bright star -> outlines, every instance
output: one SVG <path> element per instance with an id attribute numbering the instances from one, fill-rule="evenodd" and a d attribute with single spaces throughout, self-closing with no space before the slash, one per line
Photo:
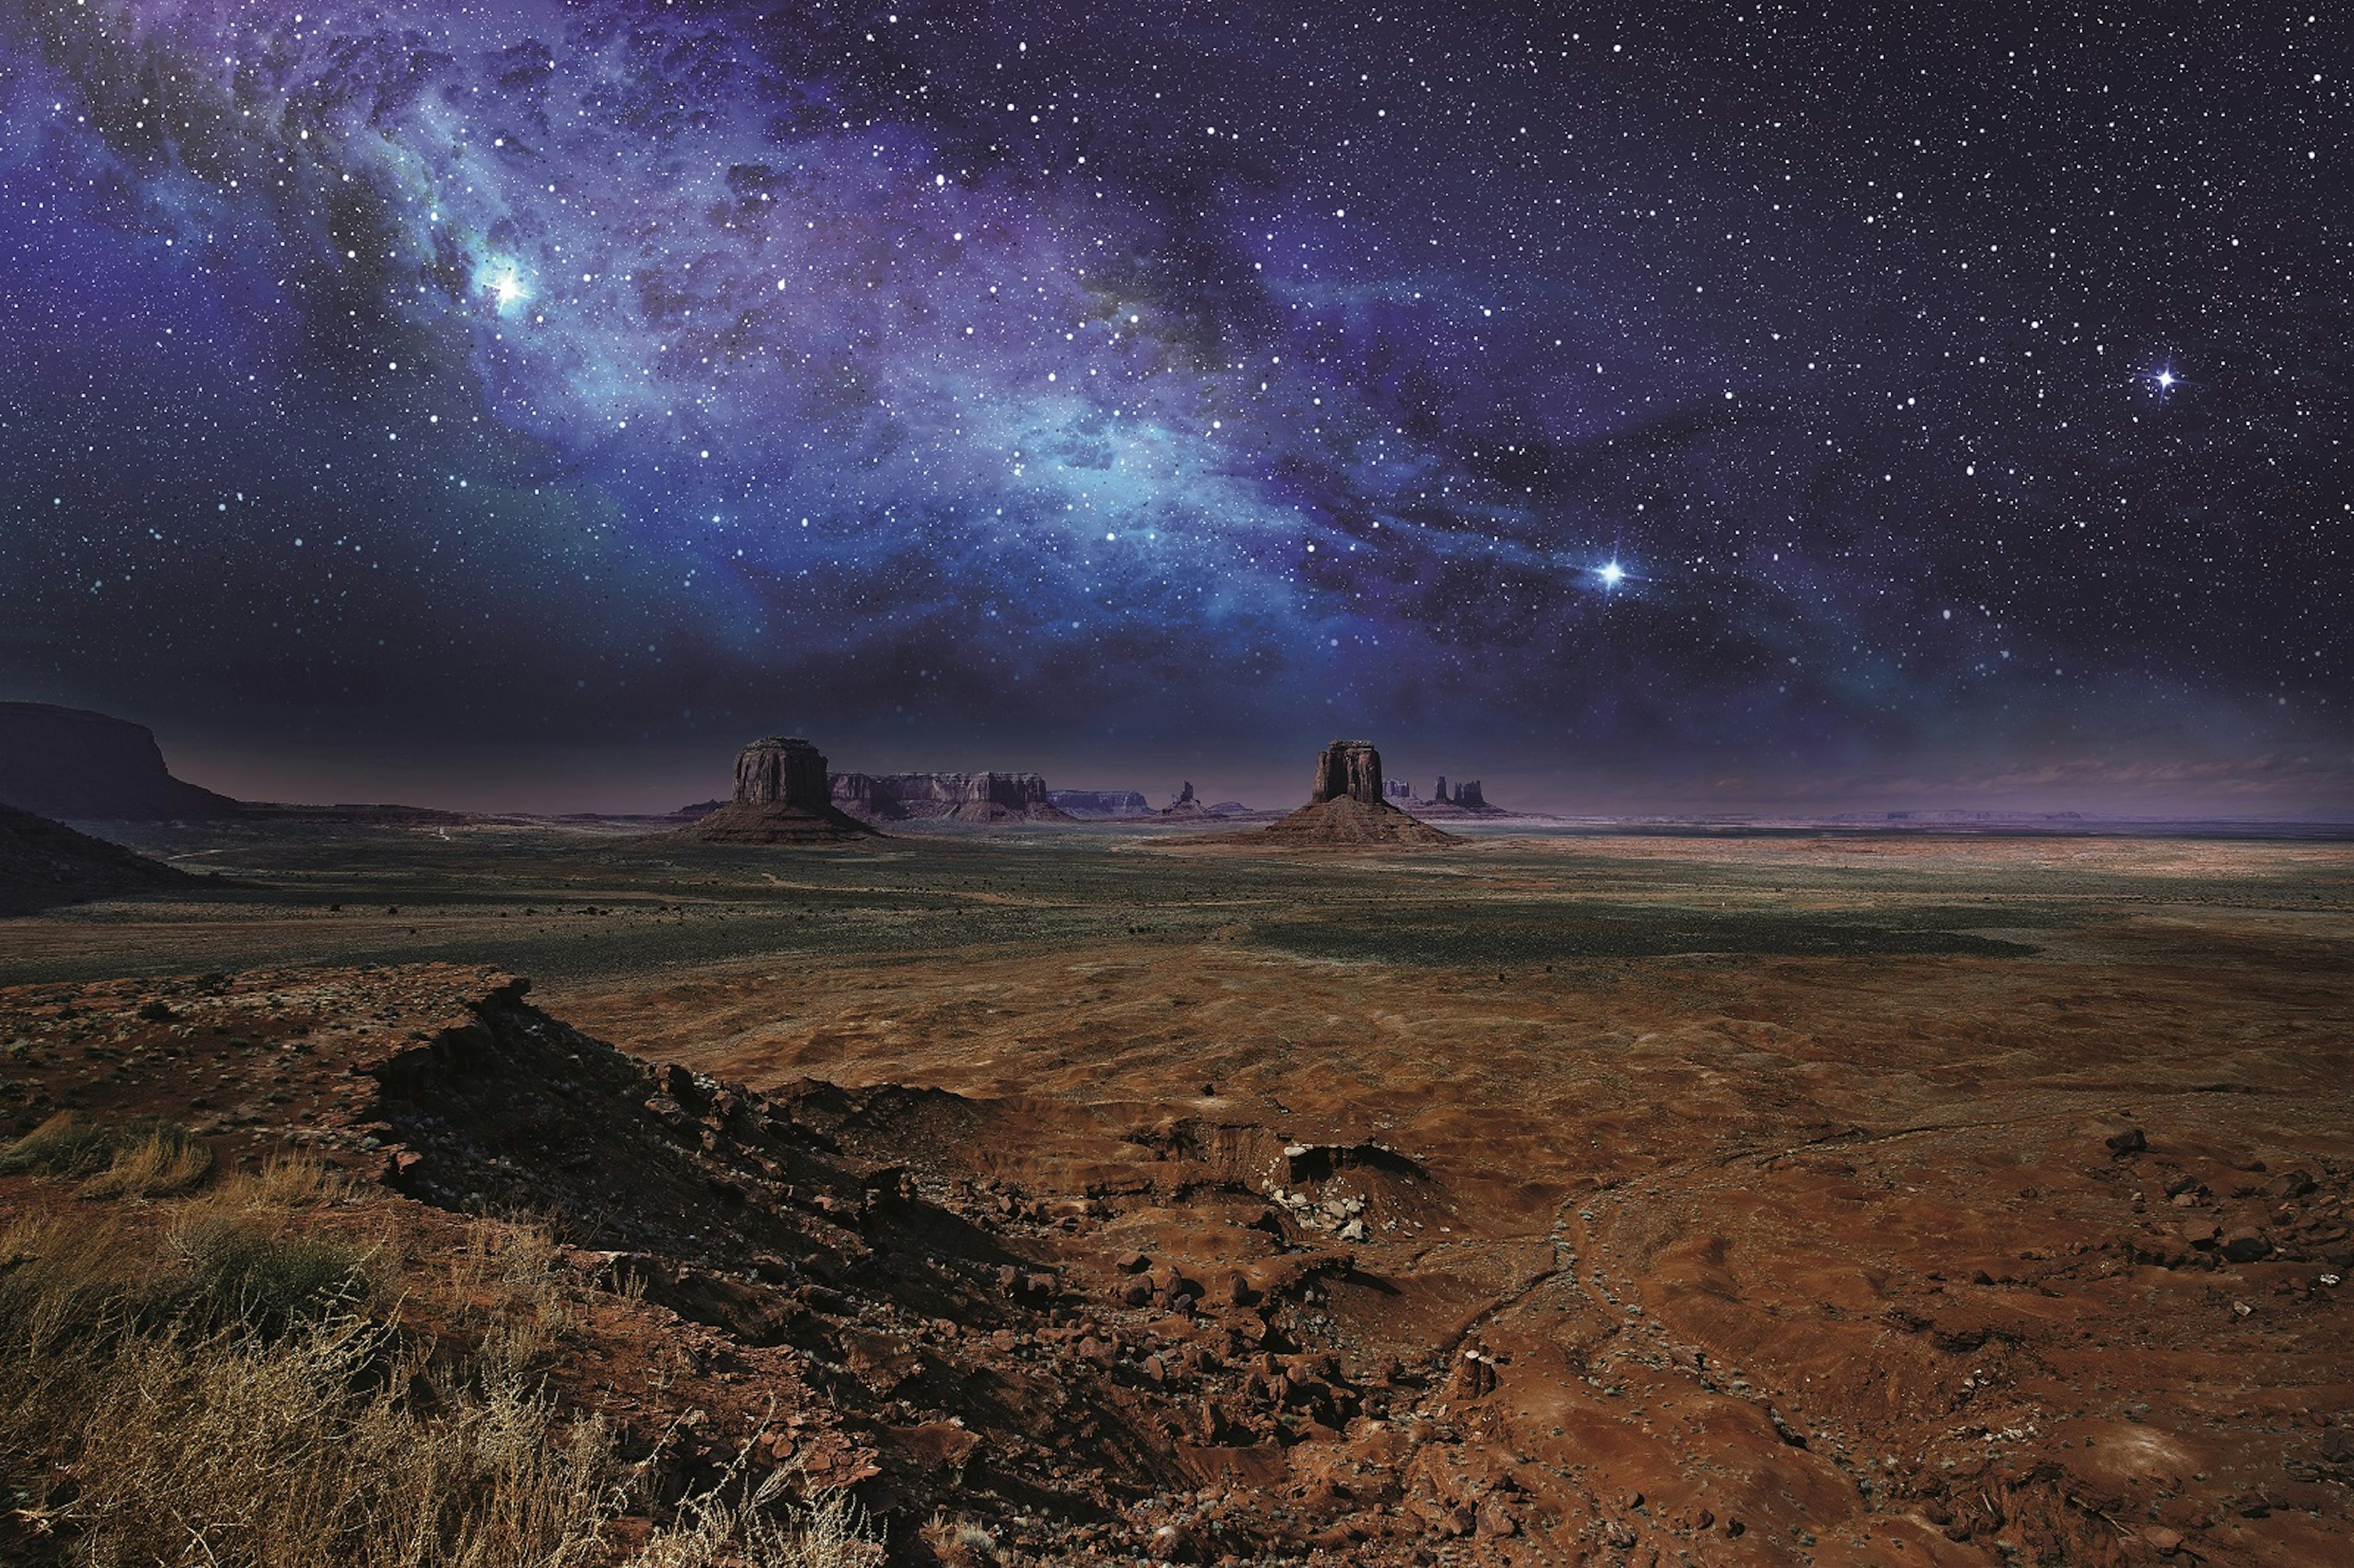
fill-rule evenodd
<path id="1" fill-rule="evenodd" d="M 2156 376 L 2156 382 L 2161 391 L 2168 390 L 2176 384 L 2176 378 L 2170 370 L 2162 370 Z"/>
<path id="2" fill-rule="evenodd" d="M 529 290 L 519 274 L 514 262 L 504 259 L 482 261 L 474 273 L 475 287 L 490 295 L 497 310 L 503 313 L 529 297 Z"/>
<path id="3" fill-rule="evenodd" d="M 1626 574 L 1618 563 L 1614 560 L 1598 568 L 1597 574 L 1605 588 L 1614 588 L 1621 583 Z"/>

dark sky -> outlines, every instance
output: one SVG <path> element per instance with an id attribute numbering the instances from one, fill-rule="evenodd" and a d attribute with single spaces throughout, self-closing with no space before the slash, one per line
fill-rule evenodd
<path id="1" fill-rule="evenodd" d="M 1058 784 L 1291 797 L 1324 738 L 1365 734 L 1404 771 L 1486 778 L 1490 797 L 1563 809 L 1998 808 L 2354 813 L 2349 531 L 2354 528 L 2354 48 L 2344 14 L 2285 5 L 730 5 L 0 0 L 0 692 L 141 718 L 198 780 L 248 794 L 518 806 L 666 806 L 716 788 L 744 738 L 806 732 L 843 767 L 1035 767 Z"/>

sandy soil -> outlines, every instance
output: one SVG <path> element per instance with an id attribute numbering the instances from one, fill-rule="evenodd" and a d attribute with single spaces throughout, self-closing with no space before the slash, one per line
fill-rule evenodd
<path id="1" fill-rule="evenodd" d="M 241 907 L 112 906 L 0 925 L 7 978 L 297 959 L 458 955 L 539 975 L 534 1000 L 572 1025 L 647 1056 L 780 1093 L 804 1078 L 948 1092 L 871 1099 L 837 1134 L 861 1156 L 907 1162 L 929 1191 L 991 1181 L 1039 1204 L 1038 1255 L 1117 1290 L 1121 1253 L 1210 1284 L 1329 1256 L 1275 1330 L 1352 1386 L 1388 1391 L 1380 1415 L 1278 1420 L 1273 1442 L 1191 1441 L 1183 1456 L 1204 1489 L 1262 1488 L 1376 1541 L 1471 1561 L 1919 1563 L 2354 1560 L 2354 1337 L 2346 1330 L 2354 1026 L 2354 852 L 2343 845 L 2178 841 L 1825 838 L 1483 840 L 1457 853 L 1288 861 L 1110 834 L 898 841 L 866 853 L 653 859 L 559 842 L 230 846 L 205 861 L 268 885 Z"/>

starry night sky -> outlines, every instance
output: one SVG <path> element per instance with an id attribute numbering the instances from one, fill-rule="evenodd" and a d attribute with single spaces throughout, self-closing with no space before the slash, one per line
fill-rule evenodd
<path id="1" fill-rule="evenodd" d="M 1490 798 L 1558 809 L 1935 807 L 2353 813 L 2354 29 L 2302 5 L 1458 5 L 947 4 L 228 4 L 222 0 L 0 0 L 0 695 L 88 705 L 153 724 L 186 775 L 249 795 L 499 806 L 667 806 L 713 791 L 750 735 L 809 733 L 843 766 L 1042 768 L 1056 786 L 1206 789 L 1288 805 L 1324 738 L 1364 733 L 1404 771 L 1486 778 Z"/>

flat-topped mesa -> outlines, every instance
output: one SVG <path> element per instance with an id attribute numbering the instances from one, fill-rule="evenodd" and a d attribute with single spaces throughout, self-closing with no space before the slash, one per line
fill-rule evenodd
<path id="1" fill-rule="evenodd" d="M 833 842 L 873 836 L 876 830 L 836 809 L 829 797 L 827 759 L 810 740 L 798 737 L 769 736 L 754 741 L 738 754 L 733 800 L 669 836 L 705 843 L 774 845 Z"/>
<path id="2" fill-rule="evenodd" d="M 1257 833 L 1219 840 L 1318 847 L 1441 846 L 1463 842 L 1458 837 L 1430 826 L 1402 810 L 1386 800 L 1379 752 L 1370 741 L 1337 739 L 1323 749 L 1317 761 L 1310 802 Z"/>
<path id="3" fill-rule="evenodd" d="M 734 803 L 748 805 L 781 804 L 819 810 L 829 804 L 827 760 L 812 743 L 804 738 L 769 736 L 754 742 L 740 753 L 737 763 Z"/>
<path id="4" fill-rule="evenodd" d="M 1054 804 L 1043 776 L 1034 772 L 902 772 L 894 774 L 833 773 L 827 778 L 828 798 L 834 808 L 867 821 L 924 820 L 981 823 L 1071 821 L 1070 817 Z"/>
<path id="5" fill-rule="evenodd" d="M 1049 802 L 1066 815 L 1077 820 L 1102 820 L 1147 817 L 1153 813 L 1143 792 L 1133 790 L 1053 789 L 1047 792 Z"/>
<path id="6" fill-rule="evenodd" d="M 1380 754 L 1372 742 L 1360 740 L 1333 740 L 1320 753 L 1310 804 L 1313 806 L 1332 800 L 1344 798 L 1376 806 L 1385 803 Z"/>
<path id="7" fill-rule="evenodd" d="M 173 777 L 152 732 L 143 726 L 94 712 L 27 702 L 0 702 L 0 803 L 55 820 L 148 821 L 216 819 L 244 814 L 244 804 Z"/>

